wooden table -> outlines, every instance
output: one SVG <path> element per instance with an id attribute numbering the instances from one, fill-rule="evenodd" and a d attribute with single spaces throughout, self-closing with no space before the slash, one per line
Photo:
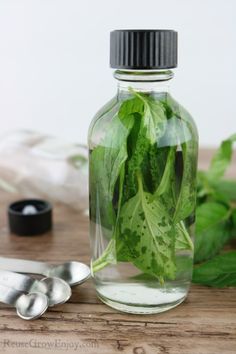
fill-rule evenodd
<path id="1" fill-rule="evenodd" d="M 73 353 L 109 354 L 116 353 L 151 354 L 213 354 L 236 353 L 236 289 L 214 289 L 193 285 L 186 301 L 178 307 L 168 312 L 156 315 L 131 315 L 121 313 L 103 304 L 97 299 L 92 282 L 88 280 L 85 284 L 73 288 L 73 295 L 69 302 L 50 310 L 39 320 L 26 322 L 16 317 L 15 310 L 5 305 L 0 304 L 0 353 L 18 354 Z M 0 234 L 0 241 L 1 255 L 38 260 L 43 260 L 57 263 L 67 260 L 77 260 L 89 263 L 88 217 L 62 206 L 55 206 L 54 215 L 54 230 L 52 234 L 30 238 L 9 235 L 5 213 L 7 204 L 15 197 L 1 191 Z M 211 153 L 205 151 L 201 155 L 201 164 L 205 167 Z M 236 175 L 235 170 L 230 173 Z"/>

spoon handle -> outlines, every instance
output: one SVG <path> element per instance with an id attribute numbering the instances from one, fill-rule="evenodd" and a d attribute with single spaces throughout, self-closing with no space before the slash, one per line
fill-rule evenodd
<path id="1" fill-rule="evenodd" d="M 14 288 L 20 291 L 24 291 L 29 292 L 30 290 L 33 286 L 36 281 L 37 283 L 37 281 L 26 275 L 20 274 L 5 270 L 0 270 L 0 284 L 7 287 L 12 288 Z"/>
<path id="2" fill-rule="evenodd" d="M 23 292 L 17 290 L 6 286 L 1 284 L 0 285 L 0 302 L 11 305 L 15 307 L 17 301 L 20 296 L 22 296 Z"/>
<path id="3" fill-rule="evenodd" d="M 50 267 L 50 265 L 44 262 L 33 261 L 29 260 L 15 259 L 10 258 L 0 257 L 0 269 L 11 270 L 9 271 L 24 273 L 47 275 L 47 271 Z"/>

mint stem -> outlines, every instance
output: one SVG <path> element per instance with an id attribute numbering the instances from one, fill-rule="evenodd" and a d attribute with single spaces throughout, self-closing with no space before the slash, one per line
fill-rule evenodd
<path id="1" fill-rule="evenodd" d="M 192 240 L 189 235 L 188 231 L 186 229 L 185 225 L 183 221 L 180 222 L 180 223 L 182 227 L 184 236 L 186 241 L 187 241 L 188 244 L 191 251 L 194 251 L 194 246 Z"/>
<path id="2" fill-rule="evenodd" d="M 113 261 L 115 260 L 114 256 L 115 246 L 115 240 L 112 238 L 108 244 L 108 245 L 103 253 L 97 260 L 93 261 L 92 262 L 92 272 L 94 273 L 101 270 L 108 265 L 112 263 L 116 263 Z"/>

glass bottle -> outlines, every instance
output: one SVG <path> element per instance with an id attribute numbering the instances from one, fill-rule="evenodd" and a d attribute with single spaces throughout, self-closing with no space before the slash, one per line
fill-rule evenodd
<path id="1" fill-rule="evenodd" d="M 92 274 L 99 298 L 108 305 L 122 311 L 134 313 L 156 313 L 165 311 L 178 305 L 186 298 L 191 281 L 193 261 L 193 240 L 195 211 L 198 140 L 197 129 L 189 113 L 173 99 L 169 92 L 169 84 L 173 76 L 172 68 L 177 67 L 177 32 L 167 30 L 120 30 L 111 32 L 111 67 L 117 69 L 114 74 L 118 82 L 118 90 L 116 96 L 97 113 L 90 126 L 89 141 L 90 234 L 92 257 L 91 264 Z"/>

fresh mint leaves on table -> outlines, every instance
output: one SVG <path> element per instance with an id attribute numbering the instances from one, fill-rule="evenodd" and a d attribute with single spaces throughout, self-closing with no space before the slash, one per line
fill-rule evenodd
<path id="1" fill-rule="evenodd" d="M 91 191 L 99 183 L 99 191 L 90 194 L 100 201 L 100 214 L 104 229 L 113 229 L 113 235 L 102 255 L 92 263 L 93 272 L 97 272 L 110 264 L 118 262 L 131 262 L 142 272 L 141 276 L 156 276 L 162 284 L 167 279 L 175 279 L 177 272 L 181 271 L 181 264 L 176 265 L 175 252 L 181 250 L 193 250 L 193 245 L 188 231 L 183 220 L 191 216 L 194 210 L 196 196 L 191 194 L 193 177 L 196 172 L 192 168 L 191 159 L 196 148 L 195 141 L 185 139 L 183 126 L 179 126 L 181 119 L 175 121 L 169 128 L 169 135 L 174 137 L 178 130 L 178 135 L 183 134 L 182 152 L 181 156 L 183 167 L 179 180 L 174 169 L 177 152 L 177 145 L 160 148 L 155 143 L 157 139 L 161 140 L 167 120 L 173 115 L 178 116 L 178 112 L 174 111 L 175 105 L 171 98 L 162 102 L 154 99 L 149 95 L 132 91 L 133 97 L 123 102 L 118 113 L 111 122 L 115 136 L 111 133 L 106 135 L 101 146 L 97 146 L 90 154 L 91 177 L 90 184 Z M 213 158 L 209 170 L 198 172 L 195 251 L 194 257 L 196 265 L 194 271 L 193 282 L 213 286 L 235 286 L 234 280 L 235 270 L 233 261 L 236 251 L 227 258 L 227 254 L 220 256 L 216 256 L 236 233 L 236 181 L 223 179 L 226 170 L 231 161 L 233 150 L 233 144 L 236 140 L 236 134 L 223 142 Z M 97 200 L 91 200 L 91 208 L 96 208 Z"/>
<path id="2" fill-rule="evenodd" d="M 236 235 L 236 181 L 223 179 L 225 173 L 231 161 L 233 153 L 233 143 L 236 142 L 236 133 L 222 143 L 213 158 L 208 171 L 200 171 L 198 174 L 198 192 L 196 216 L 196 225 L 195 252 L 194 259 L 196 264 L 194 269 L 193 278 L 193 282 L 214 287 L 225 287 L 236 286 L 236 251 L 224 252 L 224 248 Z M 205 263 L 197 264 L 204 261 Z"/>
<path id="3" fill-rule="evenodd" d="M 224 253 L 213 258 L 199 266 L 195 266 L 193 277 L 193 282 L 198 283 L 205 285 L 217 287 L 225 287 L 236 286 L 236 254 L 235 250 L 230 252 Z"/>
<path id="4" fill-rule="evenodd" d="M 230 209 L 226 206 L 217 202 L 210 201 L 212 202 L 205 202 L 197 207 L 196 214 L 196 223 L 195 234 L 196 234 L 194 247 L 195 251 L 195 264 L 210 258 L 218 253 L 229 239 L 230 237 L 230 229 L 229 220 L 231 213 Z"/>

